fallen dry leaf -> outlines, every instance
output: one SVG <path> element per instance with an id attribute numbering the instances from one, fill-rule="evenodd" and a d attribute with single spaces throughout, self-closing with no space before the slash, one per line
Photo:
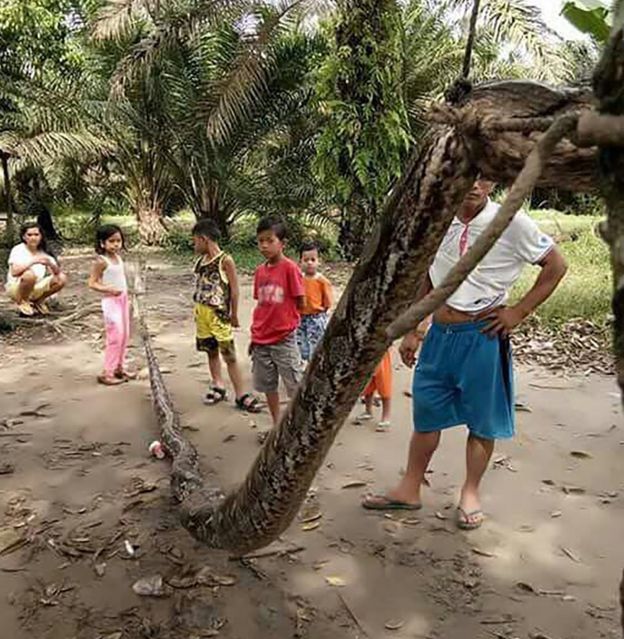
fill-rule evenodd
<path id="1" fill-rule="evenodd" d="M 497 556 L 493 553 L 489 551 L 483 550 L 477 547 L 472 547 L 472 552 L 478 555 L 490 558 L 496 557 Z"/>
<path id="2" fill-rule="evenodd" d="M 562 489 L 564 493 L 569 494 L 581 495 L 586 493 L 586 490 L 584 488 L 576 486 L 564 486 Z"/>
<path id="3" fill-rule="evenodd" d="M 404 626 L 405 622 L 402 620 L 388 620 L 384 625 L 384 627 L 388 630 L 394 631 L 398 630 Z"/>
<path id="4" fill-rule="evenodd" d="M 558 518 L 562 516 L 562 512 L 560 511 L 554 511 L 550 513 L 551 518 Z"/>
<path id="5" fill-rule="evenodd" d="M 342 489 L 347 489 L 366 486 L 367 482 L 363 480 L 353 480 L 346 483 L 341 486 Z"/>
<path id="6" fill-rule="evenodd" d="M 305 524 L 301 527 L 301 530 L 307 532 L 307 531 L 311 531 L 317 529 L 320 525 L 321 522 L 318 519 Z"/>
<path id="7" fill-rule="evenodd" d="M 570 452 L 570 455 L 576 458 L 581 459 L 591 459 L 592 455 L 591 454 L 581 450 L 574 450 Z"/>
<path id="8" fill-rule="evenodd" d="M 581 561 L 579 557 L 573 552 L 569 549 L 565 547 L 562 546 L 561 549 L 563 553 L 576 563 L 581 563 Z"/>
<path id="9" fill-rule="evenodd" d="M 342 587 L 346 586 L 346 584 L 345 580 L 338 576 L 327 576 L 326 578 L 325 576 L 325 580 L 330 586 L 337 587 Z"/>
<path id="10" fill-rule="evenodd" d="M 140 596 L 146 596 L 161 597 L 166 595 L 162 575 L 154 575 L 140 579 L 133 584 L 132 588 L 135 593 Z"/>
<path id="11" fill-rule="evenodd" d="M 516 587 L 523 591 L 528 592 L 534 594 L 538 594 L 537 590 L 530 584 L 525 582 L 516 582 Z"/>
<path id="12" fill-rule="evenodd" d="M 417 518 L 405 518 L 400 520 L 400 524 L 401 523 L 408 526 L 415 526 L 421 524 L 421 520 Z"/>

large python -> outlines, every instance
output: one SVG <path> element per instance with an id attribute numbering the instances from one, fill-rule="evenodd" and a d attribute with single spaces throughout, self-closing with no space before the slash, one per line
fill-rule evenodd
<path id="1" fill-rule="evenodd" d="M 226 497 L 218 487 L 206 487 L 197 452 L 183 435 L 155 356 L 146 326 L 142 331 L 149 369 L 154 404 L 162 432 L 162 438 L 173 459 L 171 488 L 179 503 L 183 526 L 195 537 L 213 547 L 242 554 L 266 545 L 288 527 L 298 510 L 315 475 L 350 410 L 388 345 L 385 328 L 413 301 L 420 282 L 458 206 L 479 170 L 491 177 L 506 181 L 511 177 L 500 154 L 513 151 L 513 162 L 519 163 L 512 136 L 522 137 L 522 153 L 531 150 L 531 137 L 523 133 L 509 133 L 500 145 L 477 126 L 467 133 L 460 128 L 433 127 L 413 155 L 403 177 L 390 195 L 380 223 L 367 245 L 301 385 L 279 426 L 273 430 L 241 486 Z M 590 103 L 587 91 L 556 91 L 538 83 L 507 82 L 478 87 L 462 105 L 472 107 L 478 121 L 487 117 L 534 117 L 555 115 Z M 573 166 L 577 185 L 591 185 L 595 170 L 589 153 L 566 143 L 558 150 L 541 179 L 544 184 L 558 182 Z M 495 166 L 483 160 L 484 148 L 499 158 Z M 588 177 L 585 181 L 579 180 L 579 166 Z"/>

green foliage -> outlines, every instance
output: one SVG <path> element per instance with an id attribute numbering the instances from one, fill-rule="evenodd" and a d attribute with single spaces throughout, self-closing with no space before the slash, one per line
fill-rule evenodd
<path id="1" fill-rule="evenodd" d="M 81 247 L 92 247 L 94 243 L 95 233 L 98 226 L 108 223 L 118 224 L 122 229 L 128 246 L 136 245 L 139 240 L 138 231 L 135 219 L 125 211 L 120 211 L 108 208 L 96 216 L 94 210 L 61 204 L 57 204 L 53 209 L 54 218 L 57 228 L 65 243 L 70 246 Z"/>
<path id="2" fill-rule="evenodd" d="M 0 4 L 0 57 L 0 64 L 11 65 L 14 69 L 27 69 L 30 74 L 50 70 L 72 71 L 81 66 L 83 60 L 82 51 L 73 38 L 73 31 L 79 27 L 77 20 L 82 3 L 78 0 L 3 0 Z"/>
<path id="3" fill-rule="evenodd" d="M 562 15 L 578 29 L 582 32 L 588 34 L 596 41 L 602 43 L 606 42 L 610 33 L 612 18 L 610 7 L 610 3 L 605 0 L 570 0 L 565 2 L 562 11 Z"/>
<path id="4" fill-rule="evenodd" d="M 612 280 L 608 247 L 595 233 L 596 217 L 582 215 L 565 215 L 556 211 L 541 211 L 531 213 L 543 230 L 556 238 L 568 264 L 568 273 L 553 295 L 537 310 L 536 315 L 542 322 L 555 327 L 575 318 L 589 319 L 600 325 L 606 325 L 611 312 Z M 538 271 L 536 267 L 525 270 L 513 293 L 513 298 L 517 299 L 528 290 L 535 280 Z"/>
<path id="5" fill-rule="evenodd" d="M 344 0 L 338 3 L 338 12 L 331 26 L 335 32 L 330 52 L 319 71 L 317 88 L 322 112 L 326 119 L 318 140 L 315 167 L 320 181 L 338 204 L 345 205 L 355 196 L 370 202 L 380 203 L 388 191 L 392 181 L 400 174 L 410 142 L 409 125 L 401 84 L 402 78 L 402 32 L 399 8 L 394 0 L 377 1 L 373 0 L 358 1 Z"/>

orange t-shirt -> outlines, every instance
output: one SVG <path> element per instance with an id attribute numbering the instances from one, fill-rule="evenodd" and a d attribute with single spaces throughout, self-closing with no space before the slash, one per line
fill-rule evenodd
<path id="1" fill-rule="evenodd" d="M 319 274 L 314 277 L 303 276 L 303 280 L 305 293 L 305 303 L 304 307 L 301 311 L 301 315 L 309 315 L 321 313 L 330 309 L 332 305 L 332 289 L 331 284 L 326 278 Z"/>

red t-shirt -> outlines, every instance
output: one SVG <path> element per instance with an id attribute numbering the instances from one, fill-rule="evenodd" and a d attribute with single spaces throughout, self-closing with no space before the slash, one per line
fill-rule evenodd
<path id="1" fill-rule="evenodd" d="M 297 307 L 297 298 L 305 295 L 302 275 L 298 266 L 290 259 L 284 257 L 275 264 L 264 263 L 256 269 L 254 277 L 254 298 L 258 301 L 253 313 L 251 334 L 253 344 L 275 344 L 283 340 L 298 327 L 300 320 L 300 314 Z"/>

